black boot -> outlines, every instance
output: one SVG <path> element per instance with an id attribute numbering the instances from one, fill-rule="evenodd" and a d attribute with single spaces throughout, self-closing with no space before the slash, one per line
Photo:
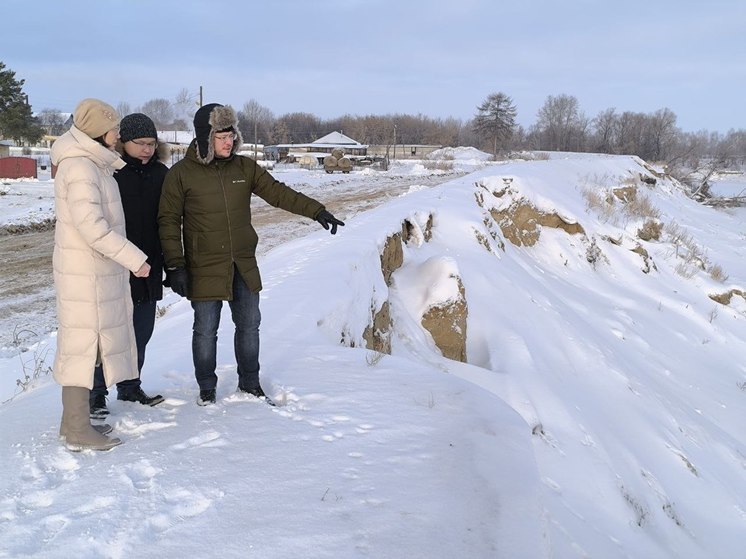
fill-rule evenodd
<path id="1" fill-rule="evenodd" d="M 139 387 L 131 390 L 118 391 L 117 399 L 123 401 L 135 402 L 152 407 L 164 401 L 163 396 L 159 395 L 153 396 L 149 396 Z"/>
<path id="2" fill-rule="evenodd" d="M 95 419 L 105 419 L 108 414 L 109 416 L 109 411 L 107 408 L 105 395 L 99 394 L 100 395 L 91 396 L 89 400 L 90 418 Z"/>
<path id="3" fill-rule="evenodd" d="M 271 406 L 275 406 L 275 403 L 264 393 L 263 389 L 259 386 L 252 388 L 244 388 L 239 383 L 238 390 L 241 392 L 252 395 L 262 401 Z"/>
<path id="4" fill-rule="evenodd" d="M 216 403 L 216 389 L 207 389 L 205 390 L 200 390 L 199 398 L 196 403 L 201 406 L 205 406 Z"/>

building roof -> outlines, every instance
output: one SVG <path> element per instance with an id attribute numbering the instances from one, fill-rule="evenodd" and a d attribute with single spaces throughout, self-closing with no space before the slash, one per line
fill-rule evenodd
<path id="1" fill-rule="evenodd" d="M 360 143 L 353 139 L 339 132 L 334 131 L 312 142 L 312 145 L 316 145 L 320 144 L 327 145 L 343 146 L 362 147 Z"/>
<path id="2" fill-rule="evenodd" d="M 363 149 L 367 149 L 369 145 L 362 144 L 340 132 L 333 132 L 318 139 L 311 143 L 293 144 L 278 144 L 268 147 L 275 148 L 286 148 L 291 149 L 295 148 L 299 149 L 304 148 L 322 148 L 330 151 L 335 148 Z"/>

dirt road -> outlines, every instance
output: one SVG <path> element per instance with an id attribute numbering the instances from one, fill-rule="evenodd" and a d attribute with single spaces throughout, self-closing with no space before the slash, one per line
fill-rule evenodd
<path id="1" fill-rule="evenodd" d="M 54 241 L 54 230 L 46 231 L 0 236 L 0 318 L 0 348 L 25 347 L 35 342 L 37 337 L 54 329 L 56 325 L 55 295 L 52 278 L 52 253 Z"/>
<path id="2" fill-rule="evenodd" d="M 41 336 L 56 329 L 56 307 L 52 273 L 52 253 L 54 241 L 54 230 L 0 235 L 0 355 L 8 355 L 32 344 Z M 456 178 L 462 174 L 450 174 L 435 176 L 399 176 L 363 177 L 346 179 L 344 188 L 313 187 L 292 183 L 292 187 L 324 202 L 330 211 L 343 220 L 349 217 L 382 204 L 409 191 L 412 186 L 431 187 Z M 257 198 L 252 203 L 252 218 L 260 239 L 258 254 L 263 254 L 282 243 L 305 235 L 319 228 L 317 223 L 272 207 Z"/>

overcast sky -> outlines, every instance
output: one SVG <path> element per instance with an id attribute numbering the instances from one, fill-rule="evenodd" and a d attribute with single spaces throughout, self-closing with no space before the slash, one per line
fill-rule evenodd
<path id="1" fill-rule="evenodd" d="M 742 0 L 626 0 L 448 0 L 278 0 L 259 2 L 231 0 L 190 1 L 103 0 L 3 0 L 0 60 L 26 82 L 24 88 L 35 111 L 52 108 L 70 112 L 81 98 L 98 97 L 114 105 L 124 101 L 135 107 L 152 98 L 174 99 L 184 87 L 197 99 L 202 85 L 204 102 L 218 102 L 239 107 L 252 98 L 278 116 L 292 112 L 308 112 L 322 118 L 352 115 L 405 113 L 468 120 L 488 94 L 501 91 L 512 97 L 518 111 L 518 123 L 528 127 L 549 95 L 575 95 L 585 116 L 593 117 L 606 108 L 651 113 L 664 107 L 673 110 L 683 131 L 746 129 L 746 112 L 743 101 L 746 82 L 746 3 Z"/>

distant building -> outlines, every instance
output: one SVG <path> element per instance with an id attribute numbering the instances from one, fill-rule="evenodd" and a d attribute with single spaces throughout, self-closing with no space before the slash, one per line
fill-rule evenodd
<path id="1" fill-rule="evenodd" d="M 10 155 L 10 149 L 14 144 L 10 141 L 4 140 L 0 140 L 0 157 L 9 157 Z"/>
<path id="2" fill-rule="evenodd" d="M 265 158 L 269 160 L 279 161 L 291 158 L 294 160 L 299 159 L 308 154 L 312 154 L 320 162 L 327 156 L 331 155 L 332 150 L 337 149 L 342 149 L 345 155 L 351 159 L 366 157 L 368 146 L 360 143 L 340 132 L 335 131 L 324 136 L 310 143 L 298 144 L 278 144 L 264 147 Z"/>
<path id="3" fill-rule="evenodd" d="M 195 136 L 193 131 L 159 130 L 157 132 L 158 138 L 161 142 L 165 142 L 172 145 L 177 146 L 181 145 L 188 146 L 194 138 Z"/>
<path id="4" fill-rule="evenodd" d="M 263 144 L 243 143 L 239 149 L 236 153 L 239 155 L 250 157 L 256 161 L 264 160 L 264 150 L 265 146 Z"/>
<path id="5" fill-rule="evenodd" d="M 368 149 L 368 155 L 376 157 L 382 157 L 387 155 L 391 159 L 420 159 L 424 158 L 429 154 L 443 147 L 442 145 L 405 144 L 404 144 L 398 144 L 394 145 L 371 145 Z"/>

